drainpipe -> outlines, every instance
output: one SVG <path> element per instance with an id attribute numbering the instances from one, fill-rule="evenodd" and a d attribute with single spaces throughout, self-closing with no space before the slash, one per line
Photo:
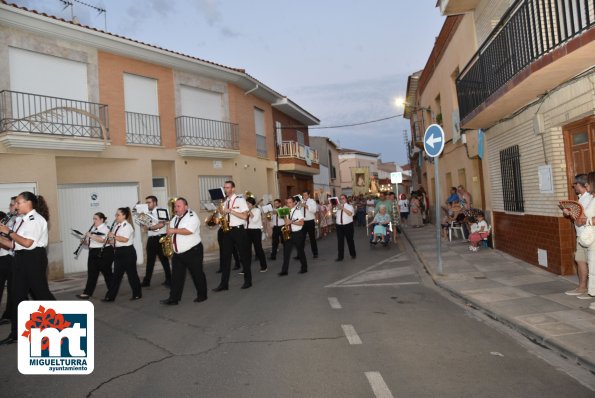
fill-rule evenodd
<path id="1" fill-rule="evenodd" d="M 252 89 L 251 89 L 243 94 L 247 95 L 259 89 L 260 88 L 258 84 L 256 84 L 256 86 Z"/>

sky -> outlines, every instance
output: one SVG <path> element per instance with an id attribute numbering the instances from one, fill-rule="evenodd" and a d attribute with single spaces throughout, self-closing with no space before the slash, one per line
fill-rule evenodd
<path id="1" fill-rule="evenodd" d="M 85 3 L 106 9 L 107 31 L 228 66 L 240 68 L 276 91 L 288 97 L 320 120 L 320 127 L 354 124 L 402 114 L 403 108 L 395 105 L 395 99 L 405 96 L 407 77 L 415 71 L 423 69 L 444 20 L 435 6 L 435 0 L 143 0 L 81 0 Z M 409 131 L 409 122 L 398 116 L 392 119 L 360 126 L 322 129 L 310 128 L 310 135 L 328 136 L 342 147 L 381 154 L 382 160 L 406 164 L 407 158 L 404 141 L 404 130 Z M 17 4 L 68 19 L 74 14 L 82 24 L 104 29 L 104 15 L 74 0 L 74 8 L 64 8 L 62 0 L 8 0 Z"/>

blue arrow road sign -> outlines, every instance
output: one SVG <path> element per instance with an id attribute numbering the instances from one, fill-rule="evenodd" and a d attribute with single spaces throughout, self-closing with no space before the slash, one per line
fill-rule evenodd
<path id="1" fill-rule="evenodd" d="M 426 130 L 424 136 L 424 149 L 427 155 L 432 158 L 437 157 L 441 154 L 444 148 L 445 142 L 445 138 L 443 129 L 437 124 L 431 124 Z"/>

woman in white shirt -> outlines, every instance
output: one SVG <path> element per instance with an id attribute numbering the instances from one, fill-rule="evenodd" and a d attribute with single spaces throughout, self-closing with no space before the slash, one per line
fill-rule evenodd
<path id="1" fill-rule="evenodd" d="M 252 197 L 248 197 L 246 200 L 249 210 L 249 216 L 247 220 L 247 229 L 250 245 L 254 247 L 255 253 L 260 262 L 260 272 L 266 272 L 268 268 L 267 267 L 266 258 L 262 246 L 262 230 L 263 226 L 262 219 L 262 212 L 256 205 L 256 200 Z"/>
<path id="2" fill-rule="evenodd" d="M 111 285 L 105 297 L 102 301 L 107 302 L 113 302 L 117 295 L 125 272 L 132 291 L 131 300 L 136 300 L 142 298 L 142 289 L 136 266 L 137 255 L 133 245 L 134 233 L 134 228 L 132 222 L 131 211 L 129 207 L 119 208 L 116 213 L 116 223 L 115 230 L 109 233 L 108 236 L 115 248 L 114 253 L 114 273 Z"/>
<path id="3" fill-rule="evenodd" d="M 489 236 L 489 228 L 487 223 L 484 218 L 484 213 L 477 213 L 475 222 L 471 226 L 469 238 L 470 243 L 469 250 L 476 252 L 478 251 L 480 242 L 485 239 Z"/>
<path id="4" fill-rule="evenodd" d="M 112 266 L 114 254 L 111 246 L 105 251 L 104 244 L 109 232 L 109 227 L 105 224 L 106 217 L 103 213 L 99 212 L 93 215 L 93 226 L 90 231 L 86 233 L 84 238 L 89 248 L 88 260 L 87 262 L 88 274 L 86 286 L 82 294 L 76 296 L 81 299 L 88 299 L 93 295 L 98 279 L 100 272 L 103 276 L 107 287 L 109 288 L 112 277 Z"/>

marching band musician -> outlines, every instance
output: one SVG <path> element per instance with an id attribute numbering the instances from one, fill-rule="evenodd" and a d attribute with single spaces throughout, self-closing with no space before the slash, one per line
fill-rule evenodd
<path id="1" fill-rule="evenodd" d="M 114 302 L 117 295 L 125 272 L 132 291 L 131 300 L 137 300 L 142 298 L 142 289 L 136 266 L 137 254 L 133 245 L 134 233 L 134 229 L 131 215 L 131 211 L 129 207 L 125 207 L 117 209 L 115 231 L 109 232 L 108 237 L 112 241 L 115 248 L 114 253 L 114 272 L 109 289 L 105 297 L 102 301 L 107 302 Z M 104 254 L 107 250 L 103 250 Z"/>
<path id="2" fill-rule="evenodd" d="M 291 232 L 290 238 L 284 242 L 283 255 L 283 264 L 281 272 L 277 275 L 284 276 L 288 275 L 288 269 L 291 256 L 291 252 L 294 245 L 297 249 L 297 254 L 301 264 L 300 274 L 307 273 L 307 263 L 304 249 L 305 239 L 305 235 L 303 230 L 304 220 L 303 212 L 296 208 L 297 204 L 293 197 L 288 197 L 286 201 L 287 206 L 290 208 L 290 215 L 285 220 L 285 225 L 290 228 Z"/>
<path id="3" fill-rule="evenodd" d="M 250 252 L 253 244 L 256 256 L 259 260 L 260 264 L 260 272 L 265 272 L 268 270 L 265 253 L 262 247 L 262 228 L 263 230 L 262 214 L 261 210 L 256 206 L 256 202 L 253 197 L 249 197 L 246 199 L 249 210 L 249 216 L 247 220 L 247 231 L 249 239 Z"/>
<path id="4" fill-rule="evenodd" d="M 251 254 L 246 227 L 246 221 L 248 217 L 249 210 L 244 198 L 235 194 L 235 183 L 230 180 L 225 182 L 224 187 L 226 198 L 224 205 L 224 212 L 223 216 L 226 217 L 232 230 L 222 234 L 221 238 L 222 252 L 223 256 L 221 261 L 222 275 L 220 285 L 212 290 L 218 292 L 229 289 L 230 270 L 232 251 L 235 245 L 237 247 L 243 269 L 244 279 L 244 283 L 241 288 L 246 289 L 252 287 L 251 264 Z"/>
<path id="5" fill-rule="evenodd" d="M 340 195 L 340 203 L 337 207 L 336 218 L 336 228 L 338 243 L 338 256 L 334 261 L 343 261 L 344 255 L 344 240 L 346 240 L 352 260 L 356 258 L 356 254 L 354 240 L 354 228 L 353 221 L 354 209 L 352 205 L 348 203 L 346 195 Z"/>
<path id="6" fill-rule="evenodd" d="M 310 198 L 310 193 L 307 189 L 302 193 L 303 199 L 303 204 L 304 226 L 303 225 L 304 240 L 306 234 L 309 236 L 310 244 L 314 259 L 318 257 L 318 251 L 316 237 L 316 225 L 315 221 L 317 209 L 317 205 L 314 199 Z"/>
<path id="7" fill-rule="evenodd" d="M 281 229 L 283 225 L 283 220 L 279 218 L 279 217 L 276 211 L 278 209 L 281 207 L 281 199 L 275 199 L 273 203 L 274 210 L 272 213 L 271 222 L 273 226 L 272 229 L 272 249 L 270 259 L 275 261 L 277 250 L 278 250 L 279 242 L 283 243 L 283 237 L 282 239 Z"/>
<path id="8" fill-rule="evenodd" d="M 10 310 L 12 302 L 12 270 L 14 253 L 12 249 L 5 248 L 0 245 L 0 304 L 2 297 L 5 284 L 7 291 L 7 297 L 5 310 L 0 318 L 0 325 L 10 323 Z M 9 213 L 13 214 L 16 213 L 16 196 L 10 198 Z M 13 229 L 15 217 L 8 220 L 6 225 L 11 229 Z M 4 213 L 0 214 L 0 218 L 4 219 L 5 215 Z"/>
<path id="9" fill-rule="evenodd" d="M 177 305 L 181 299 L 183 291 L 187 268 L 190 273 L 197 292 L 197 296 L 193 302 L 202 302 L 207 300 L 207 289 L 206 278 L 203 269 L 203 247 L 200 234 L 200 222 L 198 214 L 188 208 L 187 200 L 183 198 L 178 198 L 175 203 L 175 211 L 176 215 L 170 223 L 170 227 L 166 231 L 167 235 L 172 236 L 174 252 L 172 259 L 172 281 L 169 298 L 159 301 L 165 305 Z"/>
<path id="10" fill-rule="evenodd" d="M 106 217 L 103 213 L 99 212 L 93 215 L 93 226 L 91 230 L 85 234 L 84 238 L 89 248 L 88 260 L 87 263 L 88 273 L 86 285 L 83 293 L 75 296 L 81 299 L 89 299 L 94 293 L 100 272 L 103 276 L 106 284 L 109 290 L 113 274 L 112 269 L 112 265 L 114 257 L 113 249 L 111 246 L 106 250 L 102 251 L 109 232 L 109 228 L 106 224 Z"/>
<path id="11" fill-rule="evenodd" d="M 10 313 L 11 317 L 11 331 L 8 337 L 0 342 L 0 345 L 13 343 L 17 341 L 17 309 L 20 302 L 27 300 L 29 292 L 38 300 L 56 300 L 50 291 L 47 278 L 48 259 L 46 249 L 48 242 L 48 228 L 49 212 L 47 204 L 42 196 L 37 196 L 30 192 L 22 192 L 16 198 L 16 210 L 22 217 L 15 226 L 14 231 L 7 226 L 0 224 L 0 232 L 6 234 L 8 238 L 0 237 L 0 245 L 9 249 L 14 249 L 12 300 Z"/>
<path id="12" fill-rule="evenodd" d="M 141 286 L 149 288 L 150 284 L 157 255 L 164 269 L 165 277 L 164 286 L 170 286 L 171 276 L 170 263 L 168 257 L 164 255 L 162 248 L 159 241 L 165 234 L 166 228 L 165 222 L 160 222 L 150 227 L 143 226 L 142 228 L 147 232 L 148 237 L 146 250 L 147 254 L 146 269 L 145 274 Z M 148 205 L 149 213 L 155 220 L 158 220 L 158 216 L 157 212 L 158 206 L 158 200 L 156 196 L 151 195 L 146 197 L 146 204 Z"/>

